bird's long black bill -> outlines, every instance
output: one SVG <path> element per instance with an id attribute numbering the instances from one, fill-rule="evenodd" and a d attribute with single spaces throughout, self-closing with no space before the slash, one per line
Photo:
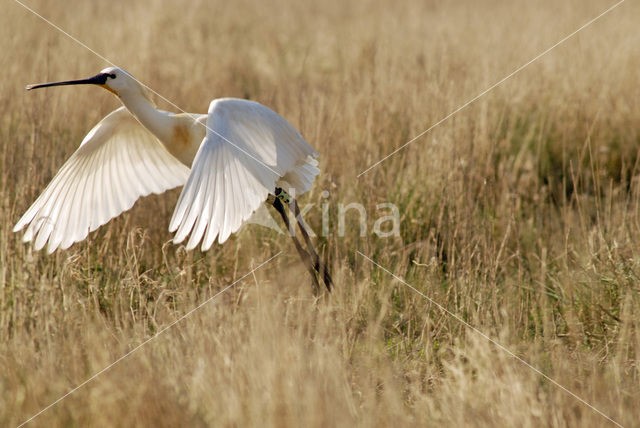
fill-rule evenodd
<path id="1" fill-rule="evenodd" d="M 78 85 L 90 84 L 99 85 L 104 85 L 106 82 L 108 77 L 106 73 L 101 73 L 97 75 L 89 78 L 84 79 L 63 81 L 56 82 L 27 85 L 25 89 L 29 90 L 41 88 L 57 86 Z"/>

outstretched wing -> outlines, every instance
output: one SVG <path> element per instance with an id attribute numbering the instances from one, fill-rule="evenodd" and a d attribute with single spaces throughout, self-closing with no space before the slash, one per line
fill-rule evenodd
<path id="1" fill-rule="evenodd" d="M 242 225 L 275 189 L 277 182 L 282 178 L 288 178 L 299 186 L 297 195 L 309 189 L 318 172 L 314 158 L 318 154 L 303 138 L 298 131 L 283 118 L 267 107 L 252 101 L 236 99 L 218 99 L 210 104 L 207 120 L 207 133 L 196 155 L 188 181 L 181 194 L 173 215 L 169 229 L 176 232 L 174 243 L 182 242 L 190 232 L 192 234 L 185 248 L 192 249 L 202 240 L 201 250 L 206 251 L 217 238 L 221 244 Z"/>
<path id="2" fill-rule="evenodd" d="M 79 147 L 62 167 L 44 191 L 13 228 L 15 233 L 28 225 L 23 238 L 25 242 L 35 240 L 35 249 L 40 250 L 48 241 L 48 252 L 52 254 L 58 247 L 65 249 L 74 243 L 83 240 L 89 233 L 124 211 L 130 209 L 138 198 L 153 193 L 161 193 L 168 189 L 182 185 L 187 181 L 189 169 L 168 153 L 162 144 L 133 117 L 125 108 L 121 107 L 108 115 L 89 132 Z"/>

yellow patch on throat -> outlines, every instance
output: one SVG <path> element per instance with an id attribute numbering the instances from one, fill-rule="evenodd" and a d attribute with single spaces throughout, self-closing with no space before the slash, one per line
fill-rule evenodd
<path id="1" fill-rule="evenodd" d="M 106 85 L 104 84 L 100 84 L 102 85 L 98 85 L 105 89 L 117 96 L 119 95 L 112 89 Z"/>

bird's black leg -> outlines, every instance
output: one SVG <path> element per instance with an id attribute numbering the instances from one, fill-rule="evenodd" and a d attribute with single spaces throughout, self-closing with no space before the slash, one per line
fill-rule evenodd
<path id="1" fill-rule="evenodd" d="M 276 188 L 275 193 L 276 199 L 280 199 L 283 203 L 287 205 L 294 215 L 297 221 L 298 226 L 301 232 L 309 250 L 310 256 L 312 260 L 313 267 L 321 276 L 328 291 L 331 291 L 333 286 L 333 282 L 326 265 L 322 263 L 312 243 L 309 235 L 302 221 L 300 210 L 296 200 L 290 195 L 280 188 Z M 290 233 L 294 233 L 295 231 L 290 230 Z"/>
<path id="2" fill-rule="evenodd" d="M 330 292 L 333 287 L 333 282 L 326 265 L 320 259 L 312 243 L 308 233 L 302 221 L 300 210 L 295 198 L 290 198 L 292 199 L 289 207 L 293 212 L 300 230 L 306 243 L 314 263 L 314 267 L 317 272 L 322 275 L 323 280 L 326 287 Z"/>
<path id="3" fill-rule="evenodd" d="M 295 235 L 295 229 L 291 227 L 286 211 L 282 203 L 278 197 L 275 197 L 272 204 L 276 210 L 280 213 L 282 217 L 286 227 L 302 260 L 307 268 L 309 272 L 312 277 L 314 285 L 316 290 L 319 290 L 320 286 L 316 277 L 314 268 L 314 264 L 308 252 L 303 249 L 299 241 Z"/>

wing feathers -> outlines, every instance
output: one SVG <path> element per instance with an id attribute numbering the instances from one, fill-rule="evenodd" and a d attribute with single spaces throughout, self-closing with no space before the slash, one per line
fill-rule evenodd
<path id="1" fill-rule="evenodd" d="M 32 241 L 35 237 L 34 248 L 38 250 L 47 245 L 50 253 L 59 248 L 66 248 L 83 239 L 92 231 L 124 211 L 130 209 L 138 198 L 153 193 L 159 193 L 187 182 L 189 169 L 168 153 L 162 144 L 137 121 L 123 106 L 109 114 L 89 132 L 78 148 L 39 197 L 14 227 L 15 232 L 27 227 L 23 240 Z"/>
<path id="2" fill-rule="evenodd" d="M 180 243 L 191 233 L 186 249 L 192 249 L 202 240 L 201 249 L 206 251 L 217 238 L 220 243 L 226 241 L 275 189 L 277 181 L 288 174 L 297 179 L 302 193 L 309 190 L 317 172 L 304 166 L 308 158 L 317 156 L 316 152 L 286 120 L 268 108 L 252 101 L 233 99 L 221 99 L 211 102 L 207 119 L 207 133 L 192 165 L 192 171 L 179 199 L 170 224 L 170 230 L 177 231 L 173 242 Z M 206 198 L 201 193 L 206 192 Z"/>

